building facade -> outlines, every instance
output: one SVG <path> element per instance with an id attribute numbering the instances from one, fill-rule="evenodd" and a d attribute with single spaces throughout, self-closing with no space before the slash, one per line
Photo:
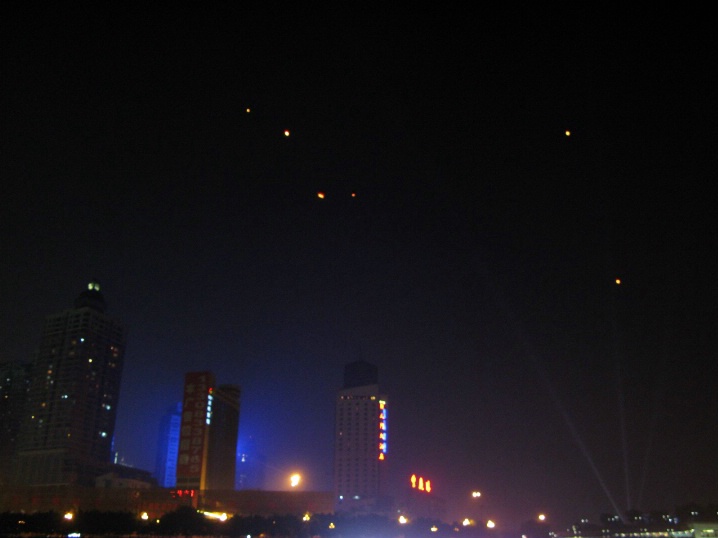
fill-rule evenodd
<path id="1" fill-rule="evenodd" d="M 98 282 L 94 281 L 76 299 L 73 307 L 46 318 L 39 347 L 32 363 L 25 416 L 19 433 L 15 469 L 15 483 L 27 485 L 93 485 L 96 477 L 104 472 L 111 463 L 111 455 L 126 342 L 126 330 L 123 325 L 105 314 L 106 305 Z"/>
<path id="2" fill-rule="evenodd" d="M 179 490 L 191 491 L 216 490 L 234 490 L 234 485 L 239 420 L 240 392 L 239 387 L 232 385 L 215 386 L 215 376 L 210 372 L 191 372 L 186 374 L 185 380 L 176 474 L 176 485 Z"/>
<path id="3" fill-rule="evenodd" d="M 30 365 L 24 362 L 16 361 L 2 361 L 0 365 L 0 487 L 4 487 L 11 482 L 13 463 L 13 458 L 17 449 L 17 443 L 21 425 L 24 418 L 24 412 L 29 385 L 29 377 Z"/>
<path id="4" fill-rule="evenodd" d="M 179 444 L 180 428 L 182 409 L 182 403 L 178 402 L 168 410 L 161 420 L 158 435 L 157 453 L 155 465 L 155 471 L 154 475 L 160 487 L 171 488 L 176 485 L 176 470 Z"/>
<path id="5" fill-rule="evenodd" d="M 234 385 L 220 385 L 212 393 L 213 399 L 212 414 L 210 423 L 207 470 L 207 490 L 235 490 L 236 462 L 239 426 L 240 404 L 240 388 Z"/>
<path id="6" fill-rule="evenodd" d="M 355 361 L 345 366 L 344 375 L 344 384 L 337 394 L 335 419 L 334 480 L 335 510 L 347 512 L 379 512 L 386 508 L 387 504 L 383 488 L 386 471 L 388 451 L 388 401 L 386 395 L 382 395 L 379 390 L 377 367 L 364 361 Z"/>

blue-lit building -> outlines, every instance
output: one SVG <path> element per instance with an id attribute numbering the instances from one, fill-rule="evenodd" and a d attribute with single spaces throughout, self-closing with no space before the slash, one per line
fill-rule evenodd
<path id="1" fill-rule="evenodd" d="M 166 414 L 161 418 L 158 435 L 157 454 L 154 475 L 160 487 L 171 488 L 176 485 L 176 472 L 180 433 L 180 429 L 182 410 L 182 403 L 178 402 L 168 410 Z"/>
<path id="2" fill-rule="evenodd" d="M 264 489 L 266 476 L 266 458 L 259 452 L 256 440 L 251 436 L 246 439 L 240 440 L 238 447 L 237 456 L 235 485 L 235 489 L 240 490 L 248 490 L 252 489 L 257 490 Z"/>

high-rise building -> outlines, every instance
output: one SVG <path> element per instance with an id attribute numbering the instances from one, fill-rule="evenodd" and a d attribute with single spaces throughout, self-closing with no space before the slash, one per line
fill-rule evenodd
<path id="1" fill-rule="evenodd" d="M 210 372 L 192 372 L 185 375 L 184 394 L 176 475 L 176 487 L 181 490 L 234 490 L 234 485 L 240 404 L 240 388 L 234 385 L 215 386 L 215 376 Z"/>
<path id="2" fill-rule="evenodd" d="M 233 385 L 220 385 L 212 392 L 213 402 L 209 433 L 207 472 L 207 489 L 218 490 L 234 490 L 235 484 L 237 442 L 238 438 L 240 406 L 240 387 Z"/>
<path id="3" fill-rule="evenodd" d="M 94 281 L 75 300 L 74 307 L 46 318 L 39 347 L 32 364 L 26 411 L 19 437 L 15 473 L 15 482 L 27 485 L 59 485 L 68 484 L 93 485 L 95 478 L 111 465 L 111 449 L 114 432 L 126 341 L 126 330 L 121 324 L 105 314 L 106 305 L 98 282 Z"/>
<path id="4" fill-rule="evenodd" d="M 178 402 L 168 410 L 166 414 L 161 418 L 158 434 L 157 454 L 154 475 L 160 487 L 169 488 L 176 486 L 176 470 L 179 444 L 180 428 L 182 409 L 182 403 Z"/>
<path id="5" fill-rule="evenodd" d="M 17 442 L 21 424 L 24 417 L 24 408 L 26 403 L 29 384 L 29 363 L 17 361 L 2 361 L 0 365 L 0 487 L 7 485 L 11 480 L 12 463 L 17 447 Z"/>
<path id="6" fill-rule="evenodd" d="M 348 512 L 379 511 L 380 507 L 386 507 L 383 485 L 386 473 L 388 446 L 387 397 L 379 392 L 377 366 L 364 361 L 356 361 L 344 366 L 344 385 L 338 392 L 336 403 L 335 426 L 334 475 L 334 487 L 336 510 Z"/>

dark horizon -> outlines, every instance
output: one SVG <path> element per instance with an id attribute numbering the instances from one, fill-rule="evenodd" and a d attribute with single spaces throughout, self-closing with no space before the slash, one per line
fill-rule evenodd
<path id="1" fill-rule="evenodd" d="M 624 5 L 619 13 L 593 6 L 547 9 L 533 7 L 409 12 L 390 9 L 261 9 L 100 7 L 9 7 L 3 21 L 3 210 L 0 214 L 0 360 L 26 360 L 33 355 L 45 316 L 66 308 L 92 277 L 101 280 L 109 314 L 129 328 L 114 446 L 125 463 L 153 471 L 157 428 L 166 409 L 181 400 L 184 373 L 209 369 L 220 382 L 241 386 L 240 444 L 251 438 L 267 461 L 267 489 L 282 489 L 289 470 L 302 469 L 308 489 L 330 491 L 334 402 L 345 364 L 361 358 L 377 366 L 381 390 L 389 396 L 391 488 L 401 488 L 412 473 L 427 476 L 456 513 L 471 511 L 515 526 L 543 511 L 560 527 L 578 519 L 631 508 L 665 510 L 691 503 L 718 502 L 715 450 L 718 409 L 709 378 L 718 348 L 715 195 L 715 39 L 708 12 L 659 6 L 649 10 Z"/>

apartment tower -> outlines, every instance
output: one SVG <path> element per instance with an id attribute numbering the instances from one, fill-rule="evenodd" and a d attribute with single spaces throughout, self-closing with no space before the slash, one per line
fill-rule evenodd
<path id="1" fill-rule="evenodd" d="M 22 485 L 93 485 L 96 477 L 106 471 L 111 464 L 111 455 L 126 340 L 126 331 L 122 324 L 105 314 L 106 304 L 98 282 L 92 280 L 75 301 L 74 307 L 46 317 L 39 347 L 32 363 L 25 416 L 18 439 L 15 473 L 15 482 Z"/>

